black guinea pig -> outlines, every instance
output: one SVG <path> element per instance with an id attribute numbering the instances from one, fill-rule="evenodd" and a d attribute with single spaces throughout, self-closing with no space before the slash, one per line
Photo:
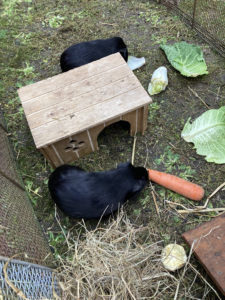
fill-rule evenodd
<path id="1" fill-rule="evenodd" d="M 121 163 L 116 169 L 100 172 L 87 172 L 77 167 L 68 165 L 63 165 L 55 169 L 50 176 L 48 184 L 50 193 L 52 198 L 60 209 L 67 215 L 74 218 L 90 219 L 108 215 L 117 210 L 124 204 L 126 200 L 134 198 L 138 195 L 145 186 L 148 181 L 148 175 L 147 170 L 143 167 L 135 167 L 130 163 Z"/>
<path id="2" fill-rule="evenodd" d="M 60 63 L 62 71 L 64 72 L 72 69 L 89 63 L 114 53 L 119 52 L 127 62 L 128 56 L 128 51 L 126 46 L 122 38 L 118 37 L 112 37 L 114 38 L 96 40 L 84 42 L 79 43 L 71 46 L 65 50 L 62 54 L 60 58 Z"/>

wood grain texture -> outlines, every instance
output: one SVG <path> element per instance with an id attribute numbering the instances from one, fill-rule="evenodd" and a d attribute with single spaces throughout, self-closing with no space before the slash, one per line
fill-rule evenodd
<path id="1" fill-rule="evenodd" d="M 187 243 L 188 243 L 190 247 L 193 247 L 193 251 L 205 269 L 223 295 L 225 296 L 225 212 L 223 214 L 209 221 L 194 229 L 184 233 L 182 236 Z"/>
<path id="2" fill-rule="evenodd" d="M 111 120 L 122 114 L 124 114 L 133 110 L 134 105 L 136 109 L 143 106 L 142 100 L 148 101 L 148 98 L 141 88 L 138 88 L 122 95 L 124 97 L 119 96 L 102 103 L 99 103 L 95 105 L 83 110 L 77 114 L 73 114 L 73 116 L 68 115 L 59 119 L 35 128 L 32 131 L 33 136 L 37 149 L 47 144 L 50 144 L 72 134 L 80 132 L 88 128 L 93 127 L 102 123 L 106 121 Z M 139 99 L 140 101 L 136 100 Z"/>
<path id="3" fill-rule="evenodd" d="M 73 118 L 82 114 L 82 110 L 84 110 L 95 106 L 99 103 L 102 103 L 106 101 L 112 101 L 112 105 L 115 103 L 114 99 L 119 96 L 123 98 L 123 94 L 128 92 L 134 89 L 139 87 L 139 83 L 135 77 L 131 76 L 127 76 L 127 77 L 120 80 L 104 86 L 100 88 L 95 89 L 90 92 L 85 93 L 79 96 L 72 98 L 67 97 L 68 100 L 45 109 L 41 109 L 38 111 L 26 116 L 30 127 L 32 129 L 51 122 L 55 120 L 59 120 L 64 117 Z"/>
<path id="4" fill-rule="evenodd" d="M 23 102 L 45 94 L 58 89 L 63 88 L 72 84 L 76 82 L 80 82 L 88 78 L 108 71 L 126 63 L 119 53 L 120 56 L 118 60 L 118 55 L 111 55 L 94 62 L 69 71 L 64 73 L 59 74 L 52 77 L 24 87 L 22 87 L 17 91 L 22 101 Z"/>
<path id="5" fill-rule="evenodd" d="M 142 107 L 146 107 L 151 101 L 151 99 L 120 54 L 116 53 L 91 63 L 25 87 L 20 88 L 18 91 L 24 110 L 27 120 L 37 148 L 42 148 L 57 142 L 72 135 L 77 134 L 101 124 L 108 122 L 130 112 L 137 110 Z M 145 127 L 146 121 L 139 118 L 143 117 L 147 119 L 147 115 L 138 111 L 137 118 L 139 115 L 138 126 L 142 133 Z M 137 121 L 133 116 L 132 121 Z M 134 131 L 134 124 L 131 129 Z"/>
<path id="6" fill-rule="evenodd" d="M 27 101 L 22 101 L 22 103 L 27 115 L 38 112 L 47 108 L 53 109 L 53 106 L 58 104 L 62 106 L 66 102 L 69 100 L 74 102 L 75 101 L 74 105 L 77 104 L 80 98 L 85 97 L 85 95 L 90 95 L 94 94 L 95 90 L 101 88 L 105 87 L 105 88 L 109 85 L 113 83 L 117 83 L 125 78 L 129 75 L 127 69 L 127 65 L 123 65 L 107 71 L 103 73 L 87 78 L 81 81 L 76 82 L 72 82 L 71 84 L 64 86 L 60 88 L 56 88 L 49 92 L 41 95 L 37 97 L 32 98 Z M 131 76 L 133 71 L 130 71 Z"/>

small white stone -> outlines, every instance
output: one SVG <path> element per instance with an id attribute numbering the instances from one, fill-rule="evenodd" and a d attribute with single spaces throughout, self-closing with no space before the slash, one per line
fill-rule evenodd
<path id="1" fill-rule="evenodd" d="M 161 259 L 162 262 L 164 267 L 170 271 L 174 271 L 179 269 L 184 266 L 187 260 L 187 256 L 183 247 L 177 244 L 169 244 L 162 250 Z"/>

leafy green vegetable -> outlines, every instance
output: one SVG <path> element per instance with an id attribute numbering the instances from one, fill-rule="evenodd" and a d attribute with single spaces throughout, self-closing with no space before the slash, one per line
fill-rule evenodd
<path id="1" fill-rule="evenodd" d="M 184 42 L 178 42 L 180 43 L 175 43 L 172 45 L 160 45 L 161 49 L 163 49 L 169 61 L 173 67 L 179 71 L 183 75 L 189 77 L 194 77 L 205 74 L 208 74 L 207 67 L 207 66 L 203 57 L 202 49 L 198 46 Z"/>
<path id="2" fill-rule="evenodd" d="M 186 123 L 181 134 L 181 136 L 185 141 L 194 143 L 195 147 L 197 151 L 197 154 L 206 156 L 206 161 L 210 162 L 214 162 L 220 164 L 225 163 L 225 106 L 223 106 L 219 109 L 213 109 L 209 110 L 204 113 L 199 117 L 191 124 L 189 118 Z"/>
<path id="3" fill-rule="evenodd" d="M 162 66 L 163 67 L 160 67 L 154 71 L 152 76 L 151 81 L 148 87 L 148 91 L 150 95 L 154 95 L 157 94 L 166 89 L 166 87 L 168 84 L 167 70 L 166 67 Z"/>

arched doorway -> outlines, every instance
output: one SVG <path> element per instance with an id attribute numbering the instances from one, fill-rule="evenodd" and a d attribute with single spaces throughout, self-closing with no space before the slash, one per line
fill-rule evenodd
<path id="1" fill-rule="evenodd" d="M 133 141 L 133 139 L 130 135 L 130 130 L 131 124 L 127 121 L 118 121 L 107 126 L 102 130 L 99 133 L 97 138 L 98 146 L 99 149 L 103 149 L 109 151 L 110 151 L 111 155 L 115 154 L 117 157 L 116 153 L 125 151 L 125 148 L 129 147 L 128 144 L 132 145 Z"/>

